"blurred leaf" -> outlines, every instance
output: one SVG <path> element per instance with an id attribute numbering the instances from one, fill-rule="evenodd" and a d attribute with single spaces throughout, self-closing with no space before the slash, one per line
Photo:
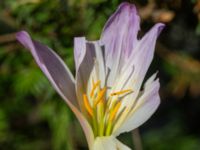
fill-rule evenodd
<path id="1" fill-rule="evenodd" d="M 45 98 L 45 92 L 48 95 L 51 90 L 48 88 L 48 92 L 46 88 L 49 87 L 50 87 L 49 83 L 46 78 L 38 68 L 29 68 L 22 70 L 17 75 L 16 73 L 16 78 L 15 82 L 13 86 L 14 86 L 16 92 L 22 95 L 27 95 L 25 94 L 31 93 L 37 95 L 43 95 L 44 100 Z"/>
<path id="2" fill-rule="evenodd" d="M 3 109 L 0 109 L 0 142 L 5 141 L 7 137 L 8 131 L 8 122 L 6 118 L 6 115 Z"/>
<path id="3" fill-rule="evenodd" d="M 196 34 L 199 35 L 200 35 L 200 20 L 196 28 Z"/>
<path id="4" fill-rule="evenodd" d="M 153 130 L 145 134 L 144 137 L 145 149 L 152 150 L 192 150 L 196 150 L 200 148 L 200 143 L 198 139 L 199 138 L 193 137 L 195 136 L 186 135 L 180 125 L 182 123 L 178 123 L 177 121 L 173 122 L 172 122 L 164 127 L 160 130 Z"/>

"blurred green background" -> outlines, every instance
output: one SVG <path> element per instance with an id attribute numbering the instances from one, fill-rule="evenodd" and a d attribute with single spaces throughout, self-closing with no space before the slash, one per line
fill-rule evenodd
<path id="1" fill-rule="evenodd" d="M 35 39 L 39 40 L 55 50 L 65 61 L 74 74 L 73 45 L 73 38 L 77 36 L 85 36 L 91 40 L 95 40 L 99 38 L 104 24 L 108 18 L 122 1 L 118 0 L 1 0 L 0 3 L 0 150 L 86 150 L 87 148 L 85 137 L 77 120 L 61 98 L 55 92 L 45 77 L 37 66 L 29 52 L 22 47 L 15 39 L 15 32 L 22 30 L 27 30 Z M 149 121 L 140 127 L 141 141 L 144 150 L 200 150 L 200 40 L 200 0 L 135 0 L 130 2 L 134 2 L 137 6 L 141 19 L 141 35 L 145 33 L 151 26 L 157 22 L 163 22 L 167 25 L 157 42 L 155 58 L 147 75 L 147 77 L 158 69 L 159 71 L 158 75 L 160 79 L 161 85 L 160 93 L 162 102 L 158 110 Z M 126 134 L 120 135 L 119 139 L 131 147 L 134 147 L 133 133 Z"/>

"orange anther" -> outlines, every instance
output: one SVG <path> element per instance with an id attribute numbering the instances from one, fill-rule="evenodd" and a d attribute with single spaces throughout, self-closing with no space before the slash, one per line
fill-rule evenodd
<path id="1" fill-rule="evenodd" d="M 93 80 L 93 87 L 91 91 L 90 96 L 91 98 L 94 94 L 95 90 L 100 84 L 101 83 L 99 79 L 95 84 Z"/>
<path id="2" fill-rule="evenodd" d="M 83 99 L 85 107 L 87 111 L 91 116 L 92 118 L 94 114 L 93 115 L 93 111 L 91 105 L 90 105 L 86 94 L 83 94 Z"/>
<path id="3" fill-rule="evenodd" d="M 130 89 L 127 90 L 124 90 L 116 92 L 111 93 L 111 96 L 114 96 L 123 94 L 128 93 L 133 91 Z"/>
<path id="4" fill-rule="evenodd" d="M 96 106 L 99 102 L 103 100 L 103 96 L 104 96 L 106 91 L 106 87 L 104 87 L 98 94 L 94 104 L 95 108 Z"/>

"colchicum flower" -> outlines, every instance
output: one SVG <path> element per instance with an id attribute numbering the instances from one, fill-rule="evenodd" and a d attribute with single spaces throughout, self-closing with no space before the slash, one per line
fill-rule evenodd
<path id="1" fill-rule="evenodd" d="M 138 127 L 146 121 L 156 110 L 160 102 L 160 98 L 158 93 L 160 84 L 158 79 L 156 79 L 156 73 L 151 76 L 144 84 L 143 91 L 141 88 L 145 75 L 153 58 L 156 39 L 165 25 L 158 23 L 153 28 L 140 39 L 137 38 L 138 32 L 140 28 L 140 19 L 134 4 L 122 3 L 114 14 L 108 20 L 103 30 L 100 40 L 96 41 L 88 41 L 83 37 L 76 37 L 74 41 L 74 54 L 76 70 L 76 75 L 75 80 L 68 68 L 57 54 L 53 50 L 37 41 L 31 39 L 28 33 L 24 31 L 18 32 L 16 36 L 19 42 L 21 42 L 32 54 L 37 63 L 52 84 L 56 90 L 67 103 L 78 119 L 85 133 L 90 150 L 131 150 L 115 138 L 119 135 L 119 134 L 130 131 Z"/>

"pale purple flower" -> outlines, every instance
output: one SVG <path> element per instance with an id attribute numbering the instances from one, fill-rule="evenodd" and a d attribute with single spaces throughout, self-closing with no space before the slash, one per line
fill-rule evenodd
<path id="1" fill-rule="evenodd" d="M 90 150 L 129 150 L 129 148 L 116 139 L 116 136 L 124 132 L 128 132 L 138 127 L 151 117 L 157 108 L 160 102 L 160 98 L 158 93 L 160 84 L 158 79 L 156 79 L 156 73 L 151 76 L 145 83 L 142 92 L 141 88 L 145 75 L 153 58 L 156 39 L 165 25 L 158 23 L 147 33 L 140 39 L 137 38 L 140 27 L 140 19 L 134 4 L 122 3 L 114 14 L 108 20 L 103 30 L 100 40 L 96 41 L 88 41 L 83 37 L 76 37 L 74 41 L 74 55 L 76 70 L 76 77 L 74 78 L 68 68 L 56 53 L 48 47 L 35 40 L 32 40 L 28 33 L 23 31 L 17 33 L 17 38 L 32 54 L 38 65 L 50 81 L 56 90 L 66 102 L 72 110 L 78 119 L 83 129 L 87 139 Z"/>

